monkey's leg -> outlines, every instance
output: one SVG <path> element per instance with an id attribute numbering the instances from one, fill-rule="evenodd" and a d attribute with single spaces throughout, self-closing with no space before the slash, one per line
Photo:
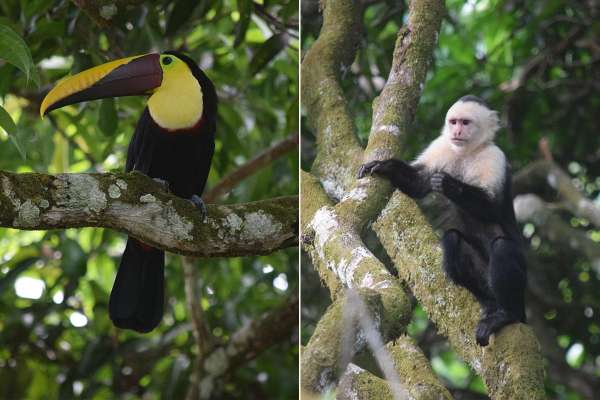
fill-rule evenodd
<path id="1" fill-rule="evenodd" d="M 481 320 L 478 325 L 476 335 L 478 343 L 484 346 L 488 344 L 490 335 L 499 332 L 503 327 L 516 322 L 526 322 L 524 306 L 524 293 L 526 285 L 526 279 L 525 260 L 523 254 L 517 245 L 511 240 L 500 236 L 492 242 L 490 261 L 490 282 L 492 291 L 498 303 L 498 310 L 490 314 Z"/>
<path id="2" fill-rule="evenodd" d="M 358 179 L 362 178 L 368 175 L 376 175 L 387 178 L 392 185 L 400 190 L 404 193 L 413 198 L 423 198 L 430 190 L 429 179 L 424 175 L 420 169 L 415 167 L 400 160 L 394 159 L 379 161 L 372 161 L 361 166 L 358 172 Z"/>
<path id="3" fill-rule="evenodd" d="M 443 263 L 446 274 L 453 282 L 468 289 L 476 298 L 481 305 L 485 315 L 494 312 L 497 308 L 496 300 L 486 278 L 487 274 L 484 266 L 488 262 L 474 244 L 469 241 L 460 231 L 453 229 L 449 229 L 443 236 L 441 241 L 443 249 L 444 259 Z"/>

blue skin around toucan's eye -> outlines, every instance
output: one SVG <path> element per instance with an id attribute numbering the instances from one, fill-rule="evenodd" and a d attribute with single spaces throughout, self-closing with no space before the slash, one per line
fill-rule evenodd
<path id="1" fill-rule="evenodd" d="M 162 61 L 162 62 L 164 65 L 168 65 L 172 63 L 172 61 L 173 61 L 171 57 L 164 57 Z"/>

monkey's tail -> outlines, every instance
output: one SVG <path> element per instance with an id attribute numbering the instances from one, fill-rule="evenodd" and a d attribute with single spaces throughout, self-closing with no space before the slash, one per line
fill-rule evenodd
<path id="1" fill-rule="evenodd" d="M 125 329 L 131 329 L 143 333 L 150 332 L 162 321 L 164 300 L 164 251 L 150 247 L 132 238 L 128 238 L 126 247 L 124 251 L 110 296 L 109 305 L 109 315 L 115 326 Z"/>

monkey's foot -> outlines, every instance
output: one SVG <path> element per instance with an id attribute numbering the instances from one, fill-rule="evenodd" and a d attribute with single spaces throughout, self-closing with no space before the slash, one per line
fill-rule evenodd
<path id="1" fill-rule="evenodd" d="M 481 346 L 487 346 L 489 343 L 489 336 L 498 332 L 504 327 L 513 323 L 518 322 L 518 318 L 516 318 L 506 311 L 501 309 L 499 309 L 494 312 L 488 314 L 484 314 L 484 316 L 479 322 L 476 328 L 476 341 Z"/>
<path id="2" fill-rule="evenodd" d="M 164 191 L 169 192 L 170 192 L 170 185 L 168 181 L 158 178 L 151 178 L 160 185 Z"/>
<path id="3" fill-rule="evenodd" d="M 201 215 L 202 222 L 206 222 L 208 213 L 207 210 L 205 203 L 203 201 L 198 195 L 194 194 L 189 200 L 199 211 Z"/>

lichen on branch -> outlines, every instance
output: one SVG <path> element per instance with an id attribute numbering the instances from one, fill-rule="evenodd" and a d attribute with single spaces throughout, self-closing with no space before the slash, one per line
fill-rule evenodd
<path id="1" fill-rule="evenodd" d="M 34 230 L 59 229 L 81 227 L 107 227 L 126 233 L 150 245 L 176 253 L 206 257 L 268 254 L 276 250 L 297 245 L 298 219 L 298 196 L 291 196 L 235 205 L 208 205 L 208 216 L 204 221 L 201 214 L 190 201 L 178 197 L 166 191 L 162 185 L 141 173 L 73 174 L 50 175 L 34 173 L 18 174 L 0 171 L 0 227 Z"/>

